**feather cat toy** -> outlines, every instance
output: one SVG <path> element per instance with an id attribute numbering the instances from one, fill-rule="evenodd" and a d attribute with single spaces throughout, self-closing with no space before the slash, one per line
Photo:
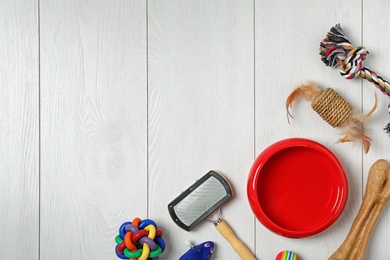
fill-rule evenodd
<path id="1" fill-rule="evenodd" d="M 289 117 L 293 118 L 289 110 L 292 106 L 292 103 L 299 98 L 302 97 L 307 100 L 312 100 L 311 107 L 327 122 L 333 127 L 344 126 L 346 128 L 343 132 L 344 137 L 340 138 L 337 142 L 339 143 L 361 141 L 365 151 L 367 154 L 371 145 L 371 140 L 367 134 L 367 130 L 364 125 L 371 115 L 377 108 L 377 98 L 375 94 L 375 103 L 371 111 L 366 114 L 354 115 L 352 110 L 352 106 L 346 101 L 336 92 L 332 88 L 328 88 L 323 91 L 320 88 L 315 82 L 308 82 L 301 85 L 289 95 L 286 101 L 287 120 L 290 123 Z"/>

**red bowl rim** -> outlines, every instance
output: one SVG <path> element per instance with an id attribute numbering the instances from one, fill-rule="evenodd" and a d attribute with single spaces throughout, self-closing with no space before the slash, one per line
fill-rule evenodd
<path id="1" fill-rule="evenodd" d="M 286 237 L 295 238 L 301 238 L 315 235 L 323 231 L 333 224 L 338 219 L 345 207 L 348 196 L 348 182 L 342 165 L 338 159 L 328 148 L 317 142 L 308 139 L 300 138 L 289 138 L 277 142 L 271 145 L 261 152 L 254 162 L 250 170 L 247 185 L 247 195 L 252 210 L 259 221 L 267 228 L 275 233 Z M 337 202 L 337 207 L 329 217 L 329 219 L 316 227 L 308 230 L 291 230 L 278 226 L 270 219 L 267 216 L 262 209 L 258 200 L 257 196 L 258 178 L 262 168 L 267 161 L 275 154 L 280 151 L 292 147 L 307 147 L 321 152 L 330 159 L 338 170 L 339 175 L 342 186 L 342 192 Z"/>

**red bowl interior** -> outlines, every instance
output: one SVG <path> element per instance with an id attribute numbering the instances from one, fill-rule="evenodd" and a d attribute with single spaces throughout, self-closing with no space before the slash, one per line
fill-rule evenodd
<path id="1" fill-rule="evenodd" d="M 268 147 L 256 159 L 250 171 L 247 188 L 248 199 L 255 215 L 264 226 L 274 232 L 287 237 L 300 238 L 314 235 L 324 230 L 334 223 L 344 209 L 347 200 L 348 188 L 347 180 L 342 165 L 334 154 L 321 144 L 307 139 L 295 138 L 280 141 Z"/>

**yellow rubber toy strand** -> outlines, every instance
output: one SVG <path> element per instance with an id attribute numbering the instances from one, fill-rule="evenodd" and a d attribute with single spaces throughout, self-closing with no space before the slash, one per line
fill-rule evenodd
<path id="1" fill-rule="evenodd" d="M 149 256 L 150 252 L 150 247 L 145 243 L 144 242 L 143 247 L 142 253 L 141 256 L 137 259 L 140 260 L 147 260 Z"/>
<path id="2" fill-rule="evenodd" d="M 142 260 L 147 260 L 149 256 L 150 252 L 150 247 L 145 243 L 144 242 L 143 247 L 142 253 L 141 256 L 137 259 Z M 146 230 L 149 232 L 148 237 L 149 238 L 153 240 L 155 240 L 154 239 L 156 235 L 156 228 L 152 225 L 150 224 L 143 229 Z"/>
<path id="3" fill-rule="evenodd" d="M 151 224 L 147 226 L 145 228 L 143 228 L 149 232 L 148 237 L 153 240 L 154 240 L 154 239 L 156 235 L 156 229 L 154 225 Z"/>

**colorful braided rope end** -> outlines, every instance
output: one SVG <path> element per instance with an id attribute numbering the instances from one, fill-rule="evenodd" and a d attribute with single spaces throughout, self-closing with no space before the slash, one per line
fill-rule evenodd
<path id="1" fill-rule="evenodd" d="M 341 76 L 347 79 L 351 79 L 358 78 L 359 76 L 374 84 L 382 93 L 388 97 L 390 97 L 390 83 L 374 71 L 363 65 L 363 62 L 367 57 L 369 53 L 364 46 L 353 46 L 344 33 L 339 23 L 331 28 L 325 37 L 320 43 L 320 48 L 319 48 L 321 59 L 325 64 L 327 66 L 339 68 Z"/>

